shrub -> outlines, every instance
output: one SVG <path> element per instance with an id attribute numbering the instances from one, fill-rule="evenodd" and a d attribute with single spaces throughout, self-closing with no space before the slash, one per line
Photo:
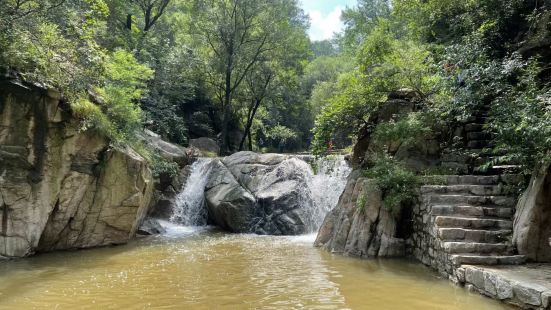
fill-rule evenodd
<path id="1" fill-rule="evenodd" d="M 416 112 L 411 112 L 397 121 L 393 120 L 388 122 L 379 124 L 376 128 L 373 136 L 375 144 L 379 147 L 387 146 L 392 143 L 397 143 L 405 145 L 410 145 L 417 142 L 431 132 L 431 128 L 428 126 L 427 121 L 423 119 L 423 114 Z"/>
<path id="2" fill-rule="evenodd" d="M 519 55 L 515 53 L 501 59 L 490 58 L 488 49 L 474 38 L 468 38 L 465 42 L 448 48 L 445 64 L 448 84 L 448 89 L 453 95 L 450 100 L 444 100 L 431 107 L 449 127 L 452 122 L 465 122 L 486 105 L 490 110 L 490 119 L 485 130 L 493 136 L 494 144 L 491 151 L 495 155 L 492 161 L 483 166 L 483 168 L 501 163 L 521 164 L 528 174 L 538 161 L 544 159 L 551 146 L 551 89 L 540 80 L 539 76 L 542 70 L 536 59 L 525 60 Z"/>
<path id="3" fill-rule="evenodd" d="M 364 212 L 367 202 L 367 198 L 365 194 L 360 196 L 359 196 L 357 201 L 356 202 L 356 206 L 358 211 L 360 212 Z"/>
<path id="4" fill-rule="evenodd" d="M 386 154 L 383 154 L 376 157 L 373 166 L 365 171 L 365 176 L 369 178 L 373 179 L 382 192 L 383 196 L 383 203 L 385 208 L 391 212 L 394 216 L 398 216 L 401 212 L 403 206 L 412 203 L 416 200 L 418 194 L 417 192 L 420 182 L 416 174 L 410 171 L 397 161 Z"/>

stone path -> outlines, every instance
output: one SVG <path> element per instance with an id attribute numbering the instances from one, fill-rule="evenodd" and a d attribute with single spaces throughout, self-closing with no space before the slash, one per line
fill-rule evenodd
<path id="1" fill-rule="evenodd" d="M 460 282 L 464 283 L 466 287 L 485 295 L 520 307 L 524 309 L 543 309 L 547 310 L 551 309 L 551 264 L 528 264 L 520 266 L 479 266 L 465 265 L 458 269 L 458 277 Z"/>

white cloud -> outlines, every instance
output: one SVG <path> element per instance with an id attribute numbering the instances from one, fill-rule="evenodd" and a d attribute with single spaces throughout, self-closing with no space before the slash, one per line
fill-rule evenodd
<path id="1" fill-rule="evenodd" d="M 312 41 L 316 41 L 329 39 L 333 37 L 335 33 L 341 32 L 344 26 L 341 20 L 341 17 L 343 9 L 341 7 L 337 7 L 327 15 L 322 14 L 322 12 L 318 10 L 307 11 L 310 19 L 311 26 L 309 30 L 309 34 Z"/>

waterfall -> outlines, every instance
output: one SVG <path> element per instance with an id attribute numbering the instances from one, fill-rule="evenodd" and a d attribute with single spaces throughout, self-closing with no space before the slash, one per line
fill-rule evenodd
<path id="1" fill-rule="evenodd" d="M 337 205 L 338 201 L 346 186 L 347 179 L 352 170 L 344 158 L 344 156 L 332 156 L 328 157 L 320 158 L 311 163 L 312 169 L 312 176 L 309 181 L 309 186 L 314 204 L 314 208 L 312 211 L 312 219 L 315 227 L 315 232 L 321 225 L 326 215 Z"/>
<path id="2" fill-rule="evenodd" d="M 304 208 L 307 218 L 309 231 L 314 232 L 320 227 L 327 213 L 336 206 L 340 197 L 346 185 L 351 169 L 343 156 L 332 156 L 313 160 L 309 166 L 306 162 L 308 158 L 298 158 L 303 164 L 300 169 L 306 177 L 306 186 L 300 189 L 303 198 L 309 200 L 304 202 Z M 212 158 L 201 158 L 192 165 L 190 173 L 181 192 L 177 195 L 175 208 L 170 220 L 173 223 L 186 226 L 203 226 L 207 224 L 207 211 L 204 190 L 209 177 Z"/>
<path id="3" fill-rule="evenodd" d="M 176 196 L 176 206 L 171 217 L 170 222 L 177 223 L 186 226 L 203 226 L 207 224 L 207 212 L 204 191 L 210 172 L 210 168 L 209 163 L 213 160 L 209 158 L 199 158 L 191 167 L 190 174 L 186 181 L 182 191 Z"/>

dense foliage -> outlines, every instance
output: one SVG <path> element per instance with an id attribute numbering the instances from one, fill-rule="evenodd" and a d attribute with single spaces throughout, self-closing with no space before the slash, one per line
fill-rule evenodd
<path id="1" fill-rule="evenodd" d="M 411 143 L 439 128 L 449 128 L 466 121 L 482 109 L 487 109 L 491 121 L 485 130 L 494 138 L 492 163 L 517 163 L 528 169 L 548 154 L 551 147 L 550 69 L 551 55 L 549 51 L 551 14 L 548 2 L 532 0 L 481 0 L 463 1 L 441 0 L 359 0 L 358 5 L 344 9 L 345 31 L 330 41 L 310 42 L 306 34 L 309 21 L 296 0 L 80 0 L 5 0 L 0 2 L 0 66 L 19 72 L 25 79 L 61 89 L 75 113 L 82 121 L 82 128 L 103 131 L 116 143 L 131 143 L 136 132 L 145 127 L 173 142 L 185 145 L 193 138 L 208 137 L 218 140 L 224 153 L 247 149 L 285 152 L 311 149 L 317 154 L 352 146 L 361 130 L 369 129 L 376 139 L 377 153 L 386 152 L 395 143 Z M 375 117 L 392 92 L 405 91 L 415 94 L 416 108 L 411 115 L 391 119 L 375 128 Z"/>
<path id="2" fill-rule="evenodd" d="M 302 84 L 303 69 L 314 53 L 306 34 L 308 21 L 295 0 L 262 1 L 232 0 L 88 0 L 78 1 L 56 0 L 9 0 L 0 2 L 0 66 L 19 72 L 27 81 L 41 83 L 61 90 L 77 116 L 82 119 L 82 129 L 99 130 L 112 138 L 113 143 L 129 143 L 140 128 L 147 127 L 170 141 L 186 145 L 190 138 L 209 137 L 219 141 L 225 153 L 245 148 L 282 150 L 307 148 L 313 119 Z"/>
<path id="3" fill-rule="evenodd" d="M 489 121 L 485 131 L 494 139 L 490 150 L 492 161 L 486 164 L 513 163 L 522 165 L 524 169 L 531 170 L 536 162 L 548 155 L 551 148 L 549 136 L 551 128 L 549 74 L 551 34 L 547 26 L 551 15 L 549 4 L 539 1 L 506 0 L 502 1 L 450 1 L 432 0 L 424 1 L 406 0 L 394 1 L 376 0 L 361 0 L 357 7 L 347 9 L 344 14 L 346 29 L 340 40 L 342 53 L 354 57 L 356 63 L 329 82 L 324 81 L 316 85 L 313 98 L 322 106 L 314 130 L 313 152 L 323 155 L 336 145 L 343 147 L 353 141 L 360 131 L 375 126 L 374 117 L 392 92 L 405 89 L 416 94 L 417 111 L 401 120 L 394 119 L 370 130 L 379 144 L 392 143 L 407 143 L 436 129 L 449 128 L 466 122 L 482 110 L 488 110 Z M 384 146 L 375 152 L 385 151 Z"/>
<path id="4" fill-rule="evenodd" d="M 397 217 L 399 216 L 403 206 L 414 203 L 417 196 L 417 192 L 420 182 L 418 176 L 404 167 L 401 163 L 394 160 L 386 154 L 382 154 L 374 159 L 374 165 L 369 169 L 365 171 L 365 176 L 374 180 L 377 186 L 382 192 L 384 207 Z"/>

